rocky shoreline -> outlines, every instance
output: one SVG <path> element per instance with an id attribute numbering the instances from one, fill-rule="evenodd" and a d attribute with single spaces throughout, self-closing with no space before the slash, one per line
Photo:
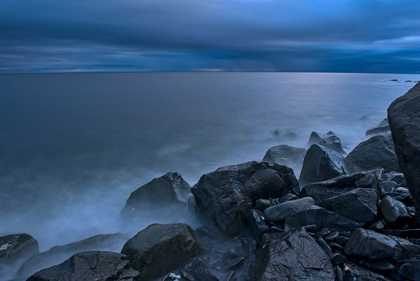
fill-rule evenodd
<path id="1" fill-rule="evenodd" d="M 153 180 L 132 193 L 120 214 L 124 223 L 131 224 L 152 212 L 167 212 L 181 216 L 193 212 L 204 225 L 194 230 L 185 223 L 163 224 L 152 224 L 129 239 L 122 233 L 95 236 L 78 242 L 62 246 L 40 253 L 37 241 L 28 234 L 17 234 L 0 237 L 0 280 L 61 281 L 90 280 L 186 280 L 190 281 L 341 280 L 420 280 L 420 213 L 414 212 L 420 208 L 420 84 L 416 84 L 409 92 L 392 103 L 388 110 L 388 118 L 366 133 L 369 138 L 347 154 L 343 148 L 339 136 L 331 132 L 324 134 L 313 132 L 308 140 L 308 149 L 279 145 L 269 149 L 262 162 L 251 162 L 223 167 L 206 174 L 192 187 L 177 173 L 169 173 Z"/>

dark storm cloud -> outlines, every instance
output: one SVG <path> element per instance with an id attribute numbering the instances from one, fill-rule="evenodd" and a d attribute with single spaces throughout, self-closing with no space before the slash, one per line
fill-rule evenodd
<path id="1" fill-rule="evenodd" d="M 0 72 L 91 71 L 176 71 L 209 70 L 280 71 L 337 71 L 360 72 L 420 72 L 420 35 L 420 4 L 411 0 L 356 0 L 352 1 L 312 0 L 153 0 L 79 0 L 67 1 L 45 0 L 2 0 L 0 4 Z"/>

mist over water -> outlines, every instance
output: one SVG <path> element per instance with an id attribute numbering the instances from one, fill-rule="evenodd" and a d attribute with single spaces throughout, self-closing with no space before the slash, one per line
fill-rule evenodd
<path id="1" fill-rule="evenodd" d="M 284 143 L 305 148 L 311 131 L 325 132 L 332 130 L 340 136 L 348 152 L 364 138 L 366 130 L 376 126 L 386 115 L 386 109 L 393 100 L 413 87 L 414 83 L 389 82 L 390 79 L 407 80 L 420 80 L 420 75 L 382 74 L 284 73 L 165 73 L 111 74 L 54 74 L 0 75 L 0 234 L 23 232 L 30 234 L 39 241 L 41 250 L 83 239 L 96 234 L 122 232 L 130 235 L 159 220 L 185 221 L 198 227 L 198 223 L 191 218 L 158 214 L 156 219 L 148 216 L 138 225 L 124 225 L 120 223 L 119 214 L 131 192 L 149 181 L 170 171 L 181 173 L 192 187 L 201 175 L 224 165 L 236 164 L 252 160 L 261 160 L 269 147 Z M 275 129 L 297 133 L 299 139 L 292 141 L 282 141 L 272 135 Z"/>

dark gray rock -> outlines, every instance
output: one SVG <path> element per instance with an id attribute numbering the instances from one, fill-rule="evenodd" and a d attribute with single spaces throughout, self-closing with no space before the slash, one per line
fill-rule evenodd
<path id="1" fill-rule="evenodd" d="M 398 187 L 398 184 L 394 181 L 383 181 L 379 183 L 380 188 L 382 193 L 389 193 L 393 192 L 396 187 Z"/>
<path id="2" fill-rule="evenodd" d="M 192 262 L 188 264 L 183 268 L 181 270 L 181 277 L 189 281 L 219 281 L 219 278 L 218 278 L 212 274 L 208 269 L 207 271 L 207 267 L 203 261 L 199 259 L 197 259 Z"/>
<path id="3" fill-rule="evenodd" d="M 345 160 L 346 166 L 349 172 L 358 172 L 370 170 L 380 169 L 384 169 L 385 172 L 396 171 L 400 171 L 400 169 L 396 155 L 394 149 L 394 147 L 390 133 L 387 135 L 380 135 L 374 136 L 358 145 L 346 156 Z"/>
<path id="4" fill-rule="evenodd" d="M 373 172 L 359 172 L 361 173 L 348 174 L 337 177 L 326 181 L 309 184 L 304 186 L 300 194 L 301 197 L 310 196 L 315 200 L 316 204 L 322 207 L 327 207 L 325 201 L 330 198 L 340 195 L 353 190 L 357 188 L 371 188 L 379 192 L 378 187 L 378 182 L 376 174 Z"/>
<path id="5" fill-rule="evenodd" d="M 271 206 L 271 204 L 270 200 L 264 199 L 259 199 L 256 201 L 255 208 L 255 209 L 260 211 L 263 212 L 264 212 L 265 209 Z"/>
<path id="6" fill-rule="evenodd" d="M 344 256 L 338 253 L 335 253 L 331 255 L 331 261 L 333 265 L 341 264 L 347 261 L 347 258 Z"/>
<path id="7" fill-rule="evenodd" d="M 323 136 L 322 134 L 316 132 L 312 132 L 309 139 L 308 143 L 308 147 L 309 147 L 314 144 L 320 144 L 318 143 L 322 140 Z"/>
<path id="8" fill-rule="evenodd" d="M 60 264 L 40 271 L 31 276 L 27 281 L 51 281 L 55 280 L 64 281 L 90 281 L 94 280 L 101 281 L 109 281 L 113 280 L 118 281 L 133 281 L 138 276 L 138 272 L 132 268 L 130 262 L 127 257 L 119 253 L 95 251 L 93 252 L 84 252 L 76 254 L 64 262 Z"/>
<path id="9" fill-rule="evenodd" d="M 324 146 L 337 152 L 341 154 L 345 154 L 345 152 L 342 147 L 342 144 L 340 138 L 336 135 L 333 133 L 331 132 L 325 136 L 324 137 L 318 144 Z"/>
<path id="10" fill-rule="evenodd" d="M 377 212 L 377 200 L 378 200 L 376 191 L 372 188 L 358 188 L 325 200 L 325 206 L 330 210 L 346 218 L 357 222 L 363 225 L 367 223 L 372 222 L 376 218 Z"/>
<path id="11" fill-rule="evenodd" d="M 319 246 L 324 250 L 327 255 L 327 256 L 331 257 L 332 253 L 332 251 L 330 247 L 325 241 L 324 239 L 320 238 L 319 237 L 316 241 Z"/>
<path id="12" fill-rule="evenodd" d="M 406 278 L 409 280 L 417 281 L 420 280 L 420 260 L 406 260 L 405 263 L 400 266 L 398 273 L 405 278 Z"/>
<path id="13" fill-rule="evenodd" d="M 396 236 L 404 238 L 411 238 L 420 239 L 420 229 L 408 229 L 404 230 L 398 229 L 386 229 L 383 234 Z"/>
<path id="14" fill-rule="evenodd" d="M 397 183 L 397 186 L 407 186 L 407 184 L 403 173 L 399 172 L 389 172 L 387 173 L 382 173 L 381 178 L 382 181 L 393 181 Z"/>
<path id="15" fill-rule="evenodd" d="M 265 209 L 264 214 L 265 220 L 269 222 L 280 222 L 286 220 L 286 218 L 300 211 L 306 210 L 315 204 L 315 200 L 310 197 L 306 197 L 304 198 L 285 202 Z"/>
<path id="16" fill-rule="evenodd" d="M 304 159 L 299 181 L 301 185 L 305 185 L 311 183 L 323 181 L 331 179 L 346 173 L 343 154 L 340 153 L 328 147 L 316 144 L 313 144 L 309 149 L 306 154 Z"/>
<path id="17" fill-rule="evenodd" d="M 384 229 L 385 227 L 384 222 L 380 221 L 379 221 L 372 223 L 368 228 L 368 229 L 376 231 L 380 231 Z"/>
<path id="18" fill-rule="evenodd" d="M 398 260 L 410 258 L 414 257 L 420 253 L 420 247 L 415 245 L 404 239 L 394 236 L 389 236 L 375 232 L 375 231 L 359 228 L 353 232 L 348 242 L 345 247 L 345 252 L 347 255 L 359 257 L 372 260 L 388 260 L 386 259 Z"/>
<path id="19" fill-rule="evenodd" d="M 420 200 L 420 120 L 419 116 L 420 108 L 420 84 L 416 84 L 410 91 L 393 102 L 388 109 L 388 119 L 390 124 L 393 140 L 395 145 L 395 149 L 401 169 L 404 173 L 407 183 L 414 200 L 414 205 L 417 211 L 416 216 L 417 222 L 420 223 Z"/>
<path id="20" fill-rule="evenodd" d="M 276 239 L 272 239 L 261 251 L 257 256 L 250 277 L 249 281 L 291 280 L 335 280 L 335 276 L 333 268 L 329 258 L 326 254 L 308 234 L 303 230 L 282 234 L 277 234 Z"/>
<path id="21" fill-rule="evenodd" d="M 153 224 L 141 231 L 132 238 L 127 241 L 121 252 L 126 255 L 133 262 L 133 267 L 140 272 L 138 280 L 151 280 L 167 273 L 176 268 L 183 266 L 196 257 L 202 252 L 202 245 L 196 233 L 187 225 L 182 223 L 176 224 Z"/>
<path id="22" fill-rule="evenodd" d="M 39 249 L 38 242 L 31 236 L 27 234 L 13 234 L 1 237 L 0 238 L 0 264 L 3 264 L 9 267 L 13 267 L 25 261 L 35 255 L 39 253 Z"/>
<path id="23" fill-rule="evenodd" d="M 175 173 L 169 172 L 163 176 L 152 180 L 152 181 L 142 186 L 132 193 L 128 199 L 124 208 L 122 209 L 121 214 L 122 218 L 132 220 L 136 220 L 144 218 L 145 214 L 153 213 L 156 211 L 162 212 L 162 210 L 183 209 L 187 206 L 188 197 L 191 195 L 190 191 L 191 187 L 182 177 L 179 173 Z"/>
<path id="24" fill-rule="evenodd" d="M 286 195 L 293 189 L 298 187 L 298 183 L 292 169 L 285 166 L 263 162 L 249 162 L 243 164 L 223 167 L 202 176 L 197 184 L 191 190 L 195 197 L 197 213 L 202 220 L 213 223 L 225 234 L 231 236 L 238 234 L 244 226 L 244 219 L 255 203 L 259 199 L 280 198 Z"/>
<path id="25" fill-rule="evenodd" d="M 297 176 L 300 172 L 307 149 L 294 147 L 286 145 L 279 145 L 270 148 L 264 156 L 263 161 L 267 162 L 274 163 L 281 165 L 284 165 L 293 169 Z"/>
<path id="26" fill-rule="evenodd" d="M 366 136 L 376 135 L 381 134 L 385 134 L 390 132 L 390 128 L 389 123 L 387 118 L 386 118 L 380 122 L 377 127 L 371 129 L 366 132 Z"/>
<path id="27" fill-rule="evenodd" d="M 266 224 L 256 210 L 251 210 L 246 218 L 248 227 L 248 230 L 253 237 L 260 243 L 261 243 L 263 234 L 264 234 L 270 231 L 270 227 Z"/>
<path id="28" fill-rule="evenodd" d="M 299 212 L 287 218 L 285 224 L 285 230 L 294 229 L 299 229 L 303 226 L 310 225 L 316 225 L 318 230 L 319 229 L 327 228 L 332 231 L 338 231 L 340 232 L 353 231 L 361 226 L 357 223 L 345 218 L 335 213 L 326 210 L 322 208 L 314 208 Z"/>
<path id="29" fill-rule="evenodd" d="M 401 202 L 389 196 L 384 196 L 380 204 L 380 208 L 383 215 L 385 219 L 388 223 L 392 225 L 401 226 L 403 225 L 405 221 L 407 221 L 411 220 L 411 217 L 410 217 L 404 204 Z"/>
<path id="30" fill-rule="evenodd" d="M 393 264 L 388 261 L 384 260 L 386 261 L 376 261 L 370 262 L 371 268 L 375 271 L 377 271 L 387 273 L 391 272 L 396 270 L 396 268 Z"/>
<path id="31" fill-rule="evenodd" d="M 114 234 L 98 235 L 73 243 L 61 246 L 54 247 L 48 251 L 38 254 L 34 256 L 22 265 L 18 272 L 18 276 L 27 277 L 42 269 L 50 267 L 61 263 L 77 253 L 89 251 L 103 251 L 120 252 L 123 246 L 128 239 L 125 235 L 121 233 Z"/>
<path id="32" fill-rule="evenodd" d="M 389 279 L 383 276 L 358 266 L 354 264 L 351 264 L 345 263 L 343 267 L 343 277 L 344 281 L 367 281 L 365 280 L 374 281 L 389 281 L 392 279 Z"/>

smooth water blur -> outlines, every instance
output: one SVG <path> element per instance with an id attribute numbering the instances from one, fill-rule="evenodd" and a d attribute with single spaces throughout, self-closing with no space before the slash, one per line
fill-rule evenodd
<path id="1" fill-rule="evenodd" d="M 27 232 L 39 240 L 42 251 L 56 245 L 75 241 L 100 233 L 108 233 L 123 230 L 118 222 L 119 213 L 130 193 L 143 184 L 170 171 L 180 172 L 191 185 L 195 184 L 201 175 L 224 165 L 235 164 L 251 160 L 261 160 L 268 148 L 284 142 L 272 136 L 276 129 L 295 132 L 299 136 L 298 140 L 285 143 L 305 147 L 311 131 L 327 132 L 331 130 L 339 134 L 348 150 L 364 139 L 365 131 L 377 125 L 386 115 L 386 109 L 393 100 L 407 91 L 414 83 L 389 82 L 390 79 L 407 80 L 420 80 L 420 75 L 371 74 L 265 73 L 143 73 L 139 74 L 56 74 L 0 75 L 0 212 L 0 233 Z M 153 221 L 145 218 L 144 225 L 135 226 L 140 229 Z M 185 221 L 186 218 L 173 217 L 173 221 Z"/>

